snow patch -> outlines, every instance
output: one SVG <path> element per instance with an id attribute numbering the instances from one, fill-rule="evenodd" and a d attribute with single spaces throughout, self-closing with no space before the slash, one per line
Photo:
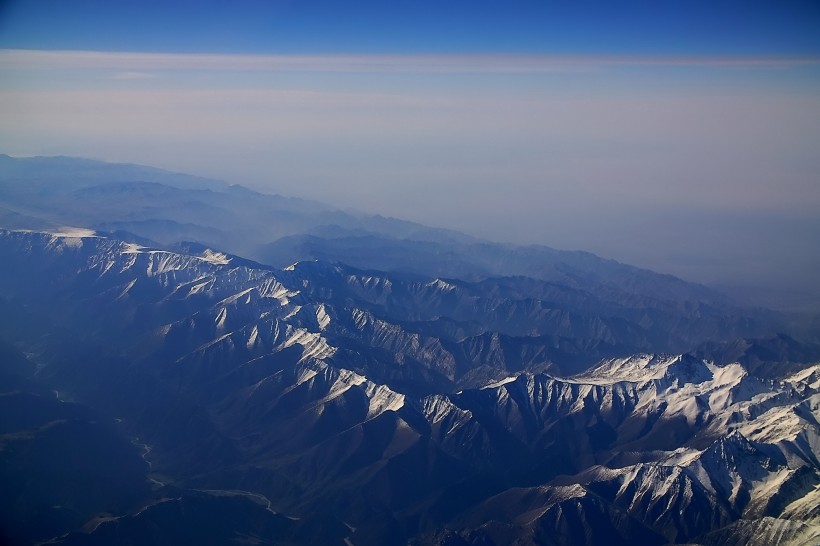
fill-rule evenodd
<path id="1" fill-rule="evenodd" d="M 493 382 L 481 387 L 481 390 L 488 389 L 496 388 L 515 381 L 519 376 L 511 376 L 506 378 Z"/>
<path id="2" fill-rule="evenodd" d="M 314 359 L 321 360 L 329 357 L 336 353 L 336 348 L 330 346 L 324 338 L 319 334 L 310 332 L 303 328 L 298 328 L 293 330 L 290 336 L 283 344 L 283 349 L 297 344 L 303 347 L 302 361 L 309 359 Z"/>
<path id="3" fill-rule="evenodd" d="M 246 347 L 249 351 L 254 347 L 258 338 L 259 331 L 257 325 L 254 325 L 252 328 L 246 343 Z"/>
<path id="4" fill-rule="evenodd" d="M 52 236 L 62 238 L 100 238 L 94 230 L 84 228 L 70 227 L 61 227 L 59 231 L 50 233 Z"/>
<path id="5" fill-rule="evenodd" d="M 326 306 L 324 304 L 320 304 L 316 309 L 316 318 L 320 329 L 324 331 L 329 324 L 330 324 L 331 320 L 330 316 L 327 312 Z"/>
<path id="6" fill-rule="evenodd" d="M 372 418 L 386 411 L 397 411 L 403 407 L 405 402 L 405 396 L 392 390 L 385 386 L 376 384 L 368 381 L 365 391 L 369 399 L 368 419 Z"/>
<path id="7" fill-rule="evenodd" d="M 121 252 L 125 254 L 133 254 L 142 253 L 146 247 L 133 243 L 123 243 Z"/>
<path id="8" fill-rule="evenodd" d="M 223 307 L 219 312 L 215 320 L 215 325 L 217 329 L 223 329 L 227 318 L 227 308 Z"/>
<path id="9" fill-rule="evenodd" d="M 226 265 L 230 263 L 230 258 L 226 254 L 208 249 L 206 249 L 199 258 L 209 263 L 217 265 Z"/>
<path id="10" fill-rule="evenodd" d="M 433 282 L 427 284 L 427 286 L 435 288 L 447 292 L 455 290 L 458 287 L 445 281 L 437 277 Z"/>

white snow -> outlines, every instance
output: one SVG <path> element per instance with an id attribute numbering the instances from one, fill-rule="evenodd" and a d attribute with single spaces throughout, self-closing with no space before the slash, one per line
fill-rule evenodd
<path id="1" fill-rule="evenodd" d="M 99 237 L 94 230 L 85 228 L 71 227 L 61 227 L 59 231 L 49 233 L 54 237 L 65 238 L 82 238 Z"/>
<path id="2" fill-rule="evenodd" d="M 319 327 L 321 330 L 325 330 L 331 321 L 330 315 L 328 314 L 326 306 L 324 304 L 320 304 L 316 309 L 316 316 Z"/>
<path id="3" fill-rule="evenodd" d="M 506 378 L 493 382 L 481 387 L 481 390 L 487 389 L 496 388 L 501 386 L 515 381 L 520 376 L 511 376 Z"/>
<path id="4" fill-rule="evenodd" d="M 662 356 L 658 357 L 654 355 L 642 354 L 626 358 L 610 359 L 605 361 L 588 371 L 566 379 L 566 381 L 586 384 L 607 385 L 619 382 L 632 382 L 636 383 L 660 379 L 664 374 L 669 364 L 680 358 L 679 356 Z"/>
<path id="5" fill-rule="evenodd" d="M 441 279 L 438 278 L 431 282 L 426 285 L 440 290 L 448 292 L 456 289 L 456 286 Z"/>
<path id="6" fill-rule="evenodd" d="M 212 264 L 221 265 L 226 265 L 230 263 L 230 258 L 223 253 L 214 251 L 210 249 L 206 249 L 200 257 L 200 259 Z"/>
<path id="7" fill-rule="evenodd" d="M 314 359 L 321 360 L 329 357 L 336 353 L 336 349 L 328 344 L 326 340 L 319 334 L 310 332 L 303 328 L 297 328 L 292 330 L 291 334 L 283 344 L 283 349 L 298 344 L 303 347 L 303 355 L 301 360 Z"/>
<path id="8" fill-rule="evenodd" d="M 217 329 L 222 329 L 225 327 L 225 323 L 227 318 L 227 308 L 223 307 L 220 310 L 215 320 L 215 325 Z"/>
<path id="9" fill-rule="evenodd" d="M 797 384 L 802 383 L 812 389 L 820 390 L 820 364 L 816 364 L 800 371 L 785 379 L 786 383 Z"/>
<path id="10" fill-rule="evenodd" d="M 254 347 L 258 338 L 259 333 L 258 326 L 254 325 L 251 330 L 250 334 L 246 343 L 246 347 L 249 351 Z"/>
<path id="11" fill-rule="evenodd" d="M 380 385 L 367 381 L 365 392 L 370 400 L 368 414 L 367 418 L 370 419 L 386 411 L 397 411 L 404 406 L 405 400 L 405 396 L 390 389 L 384 385 Z"/>
<path id="12" fill-rule="evenodd" d="M 122 253 L 131 254 L 142 253 L 146 247 L 136 244 L 132 243 L 123 243 L 123 248 L 121 251 Z"/>

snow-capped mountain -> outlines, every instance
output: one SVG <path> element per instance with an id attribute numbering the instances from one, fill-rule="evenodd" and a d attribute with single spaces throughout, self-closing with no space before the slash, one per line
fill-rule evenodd
<path id="1" fill-rule="evenodd" d="M 179 534 L 206 521 L 219 536 L 247 536 L 259 541 L 372 544 L 419 543 L 659 544 L 676 543 L 732 544 L 735 537 L 767 536 L 770 544 L 809 544 L 820 536 L 820 368 L 815 362 L 792 367 L 784 375 L 755 374 L 738 362 L 716 364 L 690 355 L 658 352 L 675 347 L 754 333 L 765 326 L 756 318 L 673 294 L 625 297 L 544 280 L 507 277 L 476 282 L 354 269 L 340 264 L 302 262 L 281 270 L 196 245 L 172 249 L 84 230 L 0 231 L 0 328 L 6 364 L 0 375 L 1 392 L 30 392 L 26 399 L 0 396 L 1 401 L 54 417 L 31 422 L 11 417 L 0 434 L 5 455 L 50 445 L 63 450 L 72 443 L 49 432 L 54 421 L 107 422 L 106 435 L 130 440 L 136 461 L 127 472 L 144 488 L 109 505 L 96 498 L 70 519 L 52 506 L 50 535 L 36 530 L 45 505 L 63 486 L 59 472 L 29 505 L 9 501 L 36 495 L 21 481 L 3 497 L 15 519 L 2 521 L 22 540 L 74 544 L 104 543 L 122 529 L 139 537 L 178 514 Z M 27 471 L 21 458 L 0 457 L 0 472 Z M 92 413 L 64 414 L 76 406 Z M 219 519 L 243 513 L 229 524 Z"/>

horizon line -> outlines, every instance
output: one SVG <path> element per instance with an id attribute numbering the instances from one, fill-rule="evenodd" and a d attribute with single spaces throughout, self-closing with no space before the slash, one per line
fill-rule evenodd
<path id="1" fill-rule="evenodd" d="M 317 54 L 309 53 L 263 54 L 203 53 L 74 50 L 20 49 L 4 48 L 0 50 L 0 69 L 49 69 L 54 68 L 164 70 L 187 69 L 201 70 L 260 71 L 273 70 L 315 72 L 399 72 L 528 73 L 598 69 L 610 67 L 651 66 L 752 69 L 773 69 L 820 65 L 820 56 L 760 55 L 580 54 L 525 53 L 337 53 Z"/>

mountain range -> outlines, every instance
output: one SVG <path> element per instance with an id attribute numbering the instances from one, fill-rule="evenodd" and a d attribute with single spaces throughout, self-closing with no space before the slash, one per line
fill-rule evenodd
<path id="1" fill-rule="evenodd" d="M 361 214 L 152 169 L 63 158 L 16 159 L 0 157 L 0 371 L 0 538 L 13 544 L 177 544 L 181 542 L 280 544 L 818 544 L 820 537 L 820 349 L 814 338 L 777 313 L 743 306 L 708 288 L 583 253 L 496 244 L 403 221 Z"/>

